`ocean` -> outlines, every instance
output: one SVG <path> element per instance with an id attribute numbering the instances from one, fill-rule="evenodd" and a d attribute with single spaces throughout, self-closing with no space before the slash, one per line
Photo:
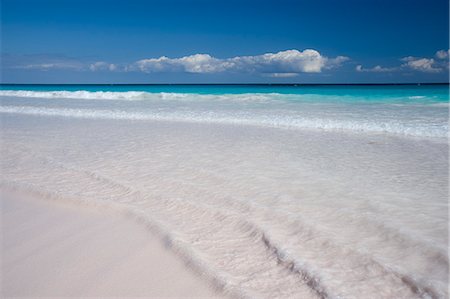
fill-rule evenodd
<path id="1" fill-rule="evenodd" d="M 159 120 L 221 123 L 304 129 L 339 130 L 355 132 L 397 134 L 421 137 L 446 138 L 448 129 L 448 104 L 449 94 L 447 85 L 427 85 L 423 86 L 411 85 L 389 86 L 328 86 L 212 85 L 141 85 L 118 86 L 88 85 L 38 85 L 34 86 L 10 85 L 3 85 L 0 94 L 2 98 L 1 112 L 89 118 Z"/>
<path id="2" fill-rule="evenodd" d="M 448 143 L 449 85 L 357 85 L 353 86 L 229 85 L 2 85 L 0 89 L 2 138 L 1 186 L 35 193 L 49 199 L 121 209 L 144 224 L 191 268 L 229 295 L 244 298 L 447 298 L 449 272 L 448 249 Z"/>

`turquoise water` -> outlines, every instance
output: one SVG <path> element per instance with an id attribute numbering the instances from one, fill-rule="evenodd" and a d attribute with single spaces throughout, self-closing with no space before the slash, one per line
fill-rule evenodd
<path id="1" fill-rule="evenodd" d="M 416 137 L 446 138 L 448 133 L 448 122 L 449 92 L 448 85 L 1 85 L 0 94 L 1 105 L 0 113 L 16 113 L 58 117 L 94 118 L 105 119 L 174 121 L 275 127 L 280 128 L 332 131 L 346 131 L 351 133 L 378 134 L 391 134 Z"/>
<path id="2" fill-rule="evenodd" d="M 429 100 L 441 102 L 448 102 L 449 98 L 449 86 L 444 84 L 438 85 L 12 85 L 4 84 L 0 86 L 0 90 L 17 90 L 40 91 L 76 91 L 83 90 L 93 92 L 103 91 L 104 92 L 118 92 L 139 91 L 151 93 L 180 93 L 203 94 L 231 94 L 254 93 L 276 93 L 280 94 L 311 95 L 336 96 L 337 100 L 339 96 L 346 97 L 353 96 L 355 100 L 382 101 L 386 101 L 394 99 L 403 99 L 407 100 L 411 97 L 425 97 Z"/>

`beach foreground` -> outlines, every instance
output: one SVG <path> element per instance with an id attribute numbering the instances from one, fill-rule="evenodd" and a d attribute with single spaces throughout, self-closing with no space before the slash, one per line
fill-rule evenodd
<path id="1" fill-rule="evenodd" d="M 288 130 L 224 125 L 105 120 L 93 120 L 11 114 L 3 116 L 2 179 L 5 187 L 34 193 L 48 199 L 116 209 L 127 213 L 162 239 L 165 246 L 182 261 L 187 262 L 193 273 L 200 273 L 205 282 L 202 293 L 209 282 L 229 296 L 261 298 L 368 298 L 367 294 L 376 298 L 446 298 L 448 277 L 447 230 L 447 143 L 387 136 Z M 92 245 L 110 248 L 106 251 L 86 254 L 87 262 L 101 255 L 108 267 L 114 267 L 118 259 L 130 265 L 122 270 L 149 273 L 139 281 L 149 280 L 149 286 L 156 280 L 151 271 L 143 269 L 140 264 L 152 266 L 162 252 L 155 254 L 124 248 L 125 252 L 142 254 L 142 258 L 134 256 L 110 257 L 112 247 L 126 246 L 120 238 L 146 243 L 144 236 L 128 236 L 127 229 L 113 219 L 93 216 L 82 216 L 93 225 L 93 234 L 106 235 L 106 245 L 117 229 L 116 246 Z M 11 293 L 20 285 L 23 292 L 48 279 L 40 275 L 38 280 L 11 264 L 4 271 L 10 272 Z M 92 281 L 85 280 L 87 285 L 66 285 L 68 291 L 95 290 L 109 292 L 105 285 L 92 286 Z M 78 244 L 76 234 L 84 225 L 75 220 L 74 247 Z M 63 225 L 67 219 L 55 219 L 54 226 Z M 44 242 L 47 228 L 42 224 L 42 237 Z M 57 236 L 48 239 L 58 243 Z M 102 269 L 99 274 L 105 274 L 109 270 Z M 76 248 L 67 253 L 75 255 Z M 13 249 L 11 258 L 18 253 Z M 62 260 L 70 264 L 74 260 Z"/>
<path id="2" fill-rule="evenodd" d="M 139 225 L 133 220 L 115 212 L 35 198 L 31 198 L 29 194 L 16 194 L 9 192 L 2 192 L 1 205 L 2 231 L 2 298 L 23 297 L 113 297 L 180 298 L 219 298 L 215 291 L 184 265 L 182 261 L 165 248 L 162 243 L 146 230 L 145 226 Z"/>
<path id="3" fill-rule="evenodd" d="M 15 90 L 0 92 L 2 136 L 1 188 L 27 193 L 49 201 L 43 211 L 40 204 L 31 204 L 22 217 L 13 217 L 13 228 L 6 231 L 5 253 L 10 255 L 3 268 L 9 292 L 32 296 L 41 285 L 44 296 L 52 283 L 53 252 L 67 251 L 68 257 L 54 254 L 66 266 L 79 263 L 98 268 L 98 277 L 109 273 L 104 282 L 83 275 L 79 266 L 70 273 L 80 278 L 63 284 L 60 295 L 96 292 L 119 296 L 149 291 L 149 296 L 189 295 L 214 295 L 209 286 L 227 296 L 238 298 L 448 298 L 448 90 L 442 86 L 358 87 L 294 88 L 275 88 L 256 93 L 253 87 L 193 87 L 198 93 L 168 93 L 147 87 L 147 91 L 117 91 L 112 87 L 88 91 L 37 91 Z M 55 203 L 67 203 L 127 214 L 134 224 L 113 216 L 85 215 L 50 218 L 54 224 L 34 223 L 49 214 L 59 215 Z M 20 246 L 21 226 L 34 226 L 32 240 L 48 250 L 41 258 L 50 260 L 42 274 L 25 270 L 42 253 L 32 252 L 30 258 L 19 255 L 27 249 L 27 242 Z M 73 247 L 51 234 L 60 227 L 73 239 Z M 137 224 L 160 241 L 158 247 L 142 233 L 137 233 Z M 151 288 L 161 276 L 183 281 L 166 284 L 161 280 L 160 288 Z M 23 203 L 8 200 L 12 215 L 23 208 Z M 137 277 L 134 284 L 121 285 L 124 275 Z M 191 293 L 182 291 L 192 285 Z M 105 266 L 91 262 L 97 259 Z"/>

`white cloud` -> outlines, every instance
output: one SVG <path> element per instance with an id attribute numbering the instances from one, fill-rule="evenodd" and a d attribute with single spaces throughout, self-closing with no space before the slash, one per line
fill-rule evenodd
<path id="1" fill-rule="evenodd" d="M 82 65 L 78 63 L 62 62 L 55 62 L 51 63 L 36 63 L 21 65 L 15 66 L 13 67 L 18 69 L 37 70 L 42 70 L 44 71 L 54 69 L 67 69 L 78 70 L 82 69 Z"/>
<path id="2" fill-rule="evenodd" d="M 220 72 L 226 70 L 229 66 L 229 64 L 219 59 L 212 57 L 207 54 L 197 54 L 193 55 L 172 59 L 165 56 L 158 58 L 153 58 L 140 60 L 135 63 L 138 69 L 144 72 L 164 72 L 179 71 L 193 73 L 211 73 Z"/>
<path id="3" fill-rule="evenodd" d="M 406 67 L 414 70 L 423 72 L 434 73 L 442 71 L 442 69 L 438 67 L 435 67 L 435 60 L 431 58 L 418 58 L 410 56 L 409 57 L 405 57 L 401 60 L 405 62 L 402 66 L 402 67 Z"/>
<path id="4" fill-rule="evenodd" d="M 293 50 L 281 51 L 277 53 L 267 53 L 262 55 L 252 56 L 242 56 L 229 59 L 234 68 L 241 70 L 248 70 L 279 73 L 287 72 L 291 72 L 299 73 L 303 72 L 308 73 L 317 73 L 322 71 L 326 64 L 327 58 L 322 56 L 318 51 L 307 49 L 302 52 L 297 50 Z"/>
<path id="5" fill-rule="evenodd" d="M 435 56 L 439 59 L 444 59 L 449 58 L 450 54 L 450 50 L 440 50 L 436 52 Z"/>
<path id="6" fill-rule="evenodd" d="M 101 71 L 106 70 L 113 71 L 117 70 L 117 65 L 108 63 L 107 62 L 99 61 L 100 62 L 96 62 L 89 65 L 89 69 L 92 71 Z"/>
<path id="7" fill-rule="evenodd" d="M 251 72 L 281 74 L 314 73 L 319 73 L 324 69 L 337 67 L 350 58 L 340 56 L 331 59 L 321 55 L 318 51 L 309 49 L 302 51 L 294 50 L 276 52 L 253 56 L 240 56 L 222 59 L 213 57 L 208 54 L 198 54 L 177 58 L 169 58 L 165 56 L 140 60 L 127 68 L 129 70 L 138 70 L 149 73 L 154 72 L 177 72 L 200 73 L 216 73 L 228 71 L 231 72 Z"/>
<path id="8" fill-rule="evenodd" d="M 404 63 L 397 67 L 385 67 L 378 65 L 374 67 L 370 68 L 365 68 L 361 65 L 357 65 L 355 69 L 358 72 L 379 72 L 377 73 L 411 70 L 420 72 L 431 73 L 438 73 L 444 70 L 449 68 L 448 60 L 449 56 L 450 50 L 440 50 L 435 53 L 435 55 L 438 60 L 431 58 L 416 57 L 410 56 L 399 59 Z"/>
<path id="9" fill-rule="evenodd" d="M 350 58 L 345 56 L 338 56 L 335 58 L 328 58 L 326 66 L 326 68 L 333 68 L 341 66 L 343 63 L 350 60 Z"/>
<path id="10" fill-rule="evenodd" d="M 298 73 L 269 73 L 265 74 L 265 76 L 275 78 L 284 78 L 295 77 L 299 75 Z"/>
<path id="11" fill-rule="evenodd" d="M 361 72 L 376 72 L 380 73 L 385 72 L 392 72 L 398 70 L 398 68 L 394 67 L 383 67 L 379 65 L 376 66 L 372 68 L 363 68 L 362 65 L 357 65 L 356 67 L 356 71 Z"/>

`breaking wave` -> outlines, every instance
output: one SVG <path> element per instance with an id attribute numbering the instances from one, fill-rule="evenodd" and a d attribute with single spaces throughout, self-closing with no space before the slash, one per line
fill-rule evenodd
<path id="1" fill-rule="evenodd" d="M 324 92 L 313 94 L 283 94 L 274 92 L 266 93 L 228 93 L 224 94 L 132 91 L 89 91 L 85 90 L 71 91 L 64 90 L 48 91 L 14 90 L 0 90 L 1 103 L 0 112 L 33 115 L 97 119 L 118 119 L 172 121 L 245 125 L 295 129 L 309 129 L 331 131 L 343 131 L 369 133 L 380 133 L 427 138 L 445 138 L 448 134 L 448 103 L 431 93 L 427 95 L 406 95 L 391 93 L 381 96 L 368 93 L 338 94 Z"/>
<path id="2" fill-rule="evenodd" d="M 74 99 L 97 100 L 118 100 L 131 101 L 154 100 L 174 100 L 178 101 L 189 100 L 212 100 L 221 101 L 219 100 L 231 101 L 235 100 L 240 101 L 272 101 L 275 96 L 280 99 L 288 97 L 290 95 L 286 95 L 274 93 L 254 93 L 232 94 L 207 94 L 187 93 L 165 92 L 161 92 L 127 91 L 120 92 L 118 91 L 88 91 L 84 90 L 74 91 L 39 91 L 17 90 L 0 90 L 0 96 L 31 98 L 62 99 Z"/>
<path id="3" fill-rule="evenodd" d="M 368 133 L 388 133 L 392 134 L 419 137 L 423 137 L 442 138 L 447 137 L 448 126 L 444 125 L 440 126 L 430 125 L 425 124 L 413 126 L 399 122 L 382 123 L 373 121 L 324 119 L 313 117 L 306 118 L 295 115 L 257 114 L 251 114 L 244 112 L 239 113 L 235 111 L 229 113 L 222 111 L 157 111 L 135 112 L 116 110 L 88 109 L 52 108 L 31 107 L 19 106 L 0 106 L 0 113 L 10 113 L 43 116 L 69 117 L 74 118 L 97 119 L 136 120 L 173 121 L 180 122 L 203 123 L 232 124 L 230 125 L 248 125 L 292 129 L 309 129 L 329 131 L 344 131 Z"/>

